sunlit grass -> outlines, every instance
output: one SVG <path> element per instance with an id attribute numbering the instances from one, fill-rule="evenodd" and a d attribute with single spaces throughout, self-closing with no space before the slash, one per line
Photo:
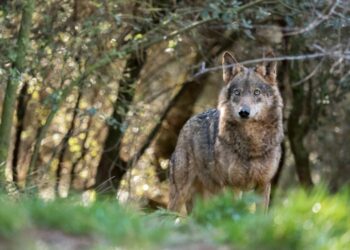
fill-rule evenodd
<path id="1" fill-rule="evenodd" d="M 94 238 L 97 245 L 101 243 L 111 246 L 124 246 L 128 248 L 135 248 L 152 249 L 156 246 L 170 246 L 178 244 L 184 245 L 188 242 L 199 242 L 203 244 L 211 243 L 240 249 L 346 249 L 350 244 L 350 235 L 349 192 L 343 191 L 334 195 L 329 195 L 322 187 L 313 191 L 309 192 L 297 190 L 275 197 L 273 205 L 267 215 L 261 212 L 252 212 L 251 205 L 258 198 L 253 195 L 245 195 L 242 200 L 234 201 L 232 193 L 225 193 L 208 201 L 199 201 L 195 207 L 192 215 L 181 219 L 179 223 L 175 223 L 176 215 L 163 210 L 151 213 L 145 213 L 132 208 L 119 205 L 116 200 L 97 200 L 86 205 L 77 197 L 47 201 L 25 196 L 13 199 L 3 194 L 0 198 L 0 238 L 14 239 L 24 231 L 29 229 L 58 230 L 71 235 L 86 235 Z"/>
<path id="2" fill-rule="evenodd" d="M 225 194 L 218 198 L 214 199 L 209 202 L 202 203 L 196 207 L 195 212 L 193 216 L 195 220 L 207 227 L 212 228 L 213 226 L 221 232 L 217 235 L 217 239 L 221 242 L 243 249 L 346 249 L 350 244 L 350 234 L 349 193 L 344 191 L 336 195 L 329 195 L 324 189 L 320 188 L 308 193 L 301 190 L 297 190 L 275 200 L 274 205 L 270 210 L 268 214 L 258 213 L 251 213 L 249 209 L 251 201 L 255 199 L 252 195 L 230 206 L 233 202 L 231 193 Z"/>

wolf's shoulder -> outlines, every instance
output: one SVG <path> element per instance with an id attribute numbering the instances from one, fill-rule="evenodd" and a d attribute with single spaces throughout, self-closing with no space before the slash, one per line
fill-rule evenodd
<path id="1" fill-rule="evenodd" d="M 219 110 L 215 109 L 210 109 L 206 111 L 193 116 L 187 121 L 183 128 L 183 130 L 190 132 L 190 133 L 195 132 L 195 133 L 200 131 L 204 129 L 205 130 L 206 130 L 210 127 L 217 127 L 219 122 L 220 113 Z"/>
<path id="2" fill-rule="evenodd" d="M 219 120 L 219 118 L 220 114 L 218 109 L 210 109 L 206 111 L 193 116 L 188 121 L 189 124 L 194 124 L 203 125 L 209 123 L 215 122 Z"/>

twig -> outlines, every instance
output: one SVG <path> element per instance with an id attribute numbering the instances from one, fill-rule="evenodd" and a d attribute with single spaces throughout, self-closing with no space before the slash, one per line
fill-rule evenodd
<path id="1" fill-rule="evenodd" d="M 309 31 L 315 28 L 321 24 L 321 23 L 330 18 L 331 14 L 332 16 L 334 12 L 339 3 L 339 0 L 336 0 L 330 7 L 328 12 L 326 15 L 322 15 L 320 16 L 310 23 L 305 27 L 301 29 L 295 30 L 297 31 L 292 31 L 284 34 L 284 36 L 293 36 L 308 32 Z"/>
<path id="2" fill-rule="evenodd" d="M 321 60 L 311 73 L 302 79 L 297 82 L 293 84 L 292 83 L 292 87 L 296 87 L 303 83 L 307 81 L 314 76 L 319 69 L 323 62 L 323 60 Z"/>
<path id="3" fill-rule="evenodd" d="M 248 60 L 240 62 L 239 63 L 239 64 L 244 65 L 256 64 L 265 62 L 282 61 L 294 61 L 307 60 L 326 57 L 339 58 L 343 58 L 349 60 L 350 60 L 350 52 L 345 51 L 345 52 L 334 51 L 332 52 L 326 52 L 310 54 L 299 55 L 291 56 L 283 56 L 272 58 L 261 58 Z M 200 71 L 193 75 L 192 79 L 194 79 L 206 73 L 219 70 L 222 70 L 224 67 L 220 65 L 221 66 L 218 66 L 202 69 Z M 234 65 L 226 65 L 225 67 L 231 67 Z"/>

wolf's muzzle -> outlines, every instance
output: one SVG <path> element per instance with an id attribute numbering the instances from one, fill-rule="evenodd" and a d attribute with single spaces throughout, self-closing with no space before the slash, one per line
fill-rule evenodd
<path id="1" fill-rule="evenodd" d="M 250 112 L 250 108 L 247 106 L 243 105 L 240 110 L 239 112 L 239 116 L 242 118 L 246 119 L 249 118 Z"/>

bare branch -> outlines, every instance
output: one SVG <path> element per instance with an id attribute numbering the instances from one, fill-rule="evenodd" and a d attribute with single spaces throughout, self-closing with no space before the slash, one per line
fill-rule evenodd
<path id="1" fill-rule="evenodd" d="M 291 56 L 283 56 L 272 58 L 260 58 L 243 61 L 239 62 L 241 65 L 245 65 L 256 64 L 264 62 L 281 61 L 292 61 L 309 60 L 313 59 L 329 57 L 335 59 L 344 58 L 342 59 L 350 60 L 350 51 L 338 51 L 340 50 L 334 51 L 331 50 L 327 52 L 322 52 L 310 54 L 297 55 Z M 221 66 L 217 66 L 208 68 L 201 68 L 201 70 L 192 76 L 193 79 L 198 77 L 206 73 L 214 71 L 222 70 L 223 66 L 219 65 Z M 225 65 L 225 67 L 232 67 L 232 65 Z"/>
<path id="2" fill-rule="evenodd" d="M 333 15 L 335 10 L 339 3 L 339 0 L 336 0 L 328 9 L 327 13 L 319 16 L 313 21 L 306 26 L 306 27 L 289 32 L 284 34 L 286 36 L 293 36 L 301 34 L 308 32 L 313 29 L 314 29 L 318 26 L 323 22 L 328 19 Z"/>
<path id="3" fill-rule="evenodd" d="M 297 82 L 293 84 L 292 83 L 292 87 L 294 87 L 298 86 L 303 83 L 307 81 L 315 75 L 321 66 L 323 62 L 323 61 L 322 59 L 310 74 L 309 74 L 305 77 Z"/>

